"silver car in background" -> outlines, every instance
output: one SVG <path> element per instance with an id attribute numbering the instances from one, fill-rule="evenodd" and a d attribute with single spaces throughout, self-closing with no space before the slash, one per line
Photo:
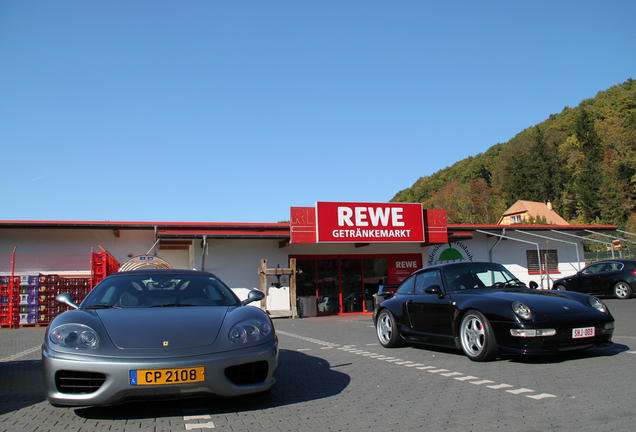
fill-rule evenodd
<path id="1" fill-rule="evenodd" d="M 266 391 L 274 385 L 278 358 L 278 343 L 271 318 L 260 309 L 246 304 L 263 299 L 263 292 L 252 290 L 243 303 L 217 276 L 207 272 L 183 270 L 139 270 L 112 274 L 105 278 L 90 292 L 79 306 L 73 303 L 72 294 L 60 294 L 56 299 L 73 309 L 56 316 L 47 329 L 42 349 L 43 372 L 46 398 L 54 406 L 108 405 L 138 399 L 207 396 L 229 397 Z"/>

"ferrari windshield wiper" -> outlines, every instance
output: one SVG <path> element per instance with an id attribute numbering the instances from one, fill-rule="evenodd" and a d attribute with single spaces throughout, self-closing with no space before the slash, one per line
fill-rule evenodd
<path id="1" fill-rule="evenodd" d="M 190 306 L 194 306 L 196 305 L 188 304 L 181 304 L 173 303 L 169 303 L 167 304 L 160 304 L 149 306 L 150 307 L 179 307 Z"/>
<path id="2" fill-rule="evenodd" d="M 90 305 L 85 307 L 84 309 L 111 309 L 113 308 L 120 309 L 120 307 L 106 304 L 99 304 L 97 305 Z"/>

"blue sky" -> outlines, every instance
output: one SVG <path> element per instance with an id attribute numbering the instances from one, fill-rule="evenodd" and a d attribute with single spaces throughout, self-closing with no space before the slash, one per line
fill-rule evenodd
<path id="1" fill-rule="evenodd" d="M 276 222 L 289 219 L 290 206 L 313 206 L 316 201 L 386 202 L 420 178 L 510 139 L 520 131 L 636 75 L 636 2 L 630 1 L 254 1 L 38 1 L 0 0 L 0 138 L 3 180 L 0 197 L 2 220 L 233 222 Z"/>

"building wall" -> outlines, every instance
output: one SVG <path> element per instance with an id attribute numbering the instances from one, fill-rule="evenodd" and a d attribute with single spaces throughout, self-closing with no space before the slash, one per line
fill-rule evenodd
<path id="1" fill-rule="evenodd" d="M 201 239 L 195 239 L 189 250 L 160 250 L 157 245 L 157 255 L 165 259 L 174 266 L 201 269 L 215 273 L 232 288 L 258 288 L 260 284 L 259 269 L 261 259 L 267 259 L 268 268 L 287 268 L 289 255 L 330 255 L 334 256 L 420 253 L 425 267 L 431 263 L 431 255 L 449 245 L 422 247 L 419 243 L 373 244 L 359 248 L 352 244 L 294 244 L 281 248 L 278 240 L 209 239 L 205 259 Z M 120 230 L 119 238 L 109 229 L 21 229 L 0 229 L 0 255 L 9 257 L 15 246 L 17 255 L 37 255 L 90 254 L 91 250 L 100 251 L 99 246 L 111 253 L 120 264 L 124 262 L 131 256 L 146 254 L 155 243 L 154 230 Z M 498 237 L 475 233 L 473 239 L 450 244 L 456 249 L 474 261 L 491 261 L 489 256 L 492 249 L 492 260 L 503 264 L 521 280 L 527 283 L 531 280 L 540 282 L 539 275 L 529 275 L 527 269 L 526 250 L 537 250 L 535 245 L 504 239 L 497 244 Z M 513 236 L 529 241 L 539 243 L 541 249 L 557 249 L 560 274 L 552 274 L 552 278 L 563 277 L 574 273 L 585 264 L 577 259 L 575 246 L 558 242 L 550 242 L 516 233 Z M 583 247 L 579 244 L 579 259 L 584 260 Z M 284 277 L 283 285 L 288 285 L 288 279 Z"/>

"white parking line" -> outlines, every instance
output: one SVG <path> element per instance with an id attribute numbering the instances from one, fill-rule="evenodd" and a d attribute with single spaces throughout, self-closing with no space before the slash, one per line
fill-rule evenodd
<path id="1" fill-rule="evenodd" d="M 523 388 L 519 388 L 521 389 L 509 390 L 507 390 L 505 391 L 513 394 L 518 394 L 535 392 L 534 390 Z"/>
<path id="2" fill-rule="evenodd" d="M 476 385 L 488 384 L 492 384 L 496 383 L 494 381 L 483 379 L 485 380 L 475 381 L 470 381 L 470 383 Z"/>
<path id="3" fill-rule="evenodd" d="M 184 413 L 183 418 L 184 422 L 205 421 L 200 423 L 186 423 L 184 426 L 185 430 L 204 429 L 211 429 L 215 428 L 214 422 L 210 420 L 212 419 L 211 415 L 206 413 L 207 412 L 207 408 L 200 406 L 187 406 L 183 408 Z"/>
<path id="4" fill-rule="evenodd" d="M 38 351 L 41 350 L 41 346 L 39 345 L 35 347 L 34 347 L 13 355 L 6 357 L 0 359 L 0 363 L 14 361 Z"/>
<path id="5" fill-rule="evenodd" d="M 444 373 L 440 374 L 441 376 L 450 377 L 459 376 L 463 375 L 463 373 L 457 372 L 451 372 L 449 373 Z"/>
<path id="6" fill-rule="evenodd" d="M 460 381 L 464 381 L 478 379 L 478 377 L 467 375 L 469 376 L 459 377 L 453 378 L 456 380 Z"/>
<path id="7" fill-rule="evenodd" d="M 204 414 L 206 415 L 197 415 L 183 416 L 184 420 L 184 421 L 201 420 L 210 420 L 211 418 L 212 417 L 208 414 Z"/>
<path id="8" fill-rule="evenodd" d="M 536 400 L 540 400 L 545 398 L 549 398 L 558 397 L 555 395 L 544 393 L 540 393 L 542 394 L 534 395 L 526 395 L 526 397 L 531 398 Z"/>
<path id="9" fill-rule="evenodd" d="M 486 386 L 489 388 L 496 389 L 500 389 L 513 387 L 512 385 L 506 384 L 498 384 L 496 385 L 492 385 Z"/>
<path id="10" fill-rule="evenodd" d="M 215 428 L 214 422 L 209 422 L 205 423 L 187 424 L 185 424 L 185 430 L 204 429 L 211 429 Z"/>
<path id="11" fill-rule="evenodd" d="M 424 366 L 423 364 L 375 353 L 356 349 L 354 345 L 346 345 L 342 346 L 285 332 L 278 333 L 288 336 L 333 348 L 337 347 L 341 350 L 352 354 L 361 355 L 371 358 L 388 362 L 403 366 L 425 371 L 436 374 L 463 382 L 467 381 L 474 385 L 480 385 L 489 384 L 485 387 L 495 390 L 503 390 L 509 393 L 517 395 L 524 395 L 535 400 L 558 397 L 558 396 L 546 393 L 528 394 L 526 393 L 537 393 L 534 389 L 520 388 L 514 389 L 512 385 L 501 383 L 498 384 L 494 381 L 486 379 L 480 379 L 476 376 L 464 375 L 460 372 L 451 372 L 447 369 L 441 369 L 435 365 Z M 377 344 L 365 344 L 369 347 Z M 636 353 L 636 350 L 629 353 Z"/>

